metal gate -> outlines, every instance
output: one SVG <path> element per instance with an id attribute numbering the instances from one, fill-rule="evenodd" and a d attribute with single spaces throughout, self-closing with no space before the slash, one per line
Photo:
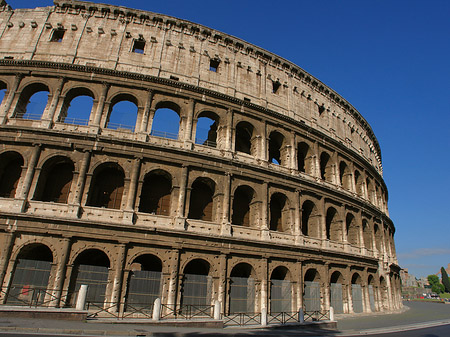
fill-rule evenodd
<path id="1" fill-rule="evenodd" d="M 206 275 L 184 274 L 183 286 L 182 305 L 192 305 L 196 306 L 209 305 L 211 304 L 211 290 L 212 278 Z"/>
<path id="2" fill-rule="evenodd" d="M 128 293 L 126 302 L 127 306 L 131 306 L 134 308 L 138 308 L 147 307 L 151 306 L 156 298 L 160 297 L 161 279 L 161 272 L 153 271 L 133 271 L 130 275 L 129 283 L 128 288 Z M 125 311 L 127 310 L 125 307 Z"/>
<path id="3" fill-rule="evenodd" d="M 78 292 L 81 285 L 88 285 L 88 289 L 86 299 L 87 302 L 98 303 L 104 303 L 105 298 L 105 294 L 108 278 L 108 267 L 100 266 L 88 265 L 80 264 L 78 267 L 75 286 L 75 291 Z"/>
<path id="4" fill-rule="evenodd" d="M 304 281 L 304 285 L 305 283 L 304 290 L 304 307 L 306 312 L 316 311 L 320 311 L 321 310 L 320 299 L 320 286 L 319 282 Z"/>
<path id="5" fill-rule="evenodd" d="M 291 299 L 292 295 L 291 286 L 291 282 L 288 280 L 281 280 L 271 279 L 271 290 L 270 295 L 271 313 L 290 312 L 292 311 L 291 304 Z"/>
<path id="6" fill-rule="evenodd" d="M 369 298 L 371 311 L 374 312 L 376 311 L 375 303 L 374 290 L 372 285 L 369 285 Z"/>
<path id="7" fill-rule="evenodd" d="M 231 277 L 230 280 L 230 313 L 255 313 L 255 283 L 253 278 Z"/>
<path id="8" fill-rule="evenodd" d="M 363 301 L 362 290 L 361 285 L 357 284 L 352 284 L 352 296 L 353 310 L 355 313 L 359 313 L 363 312 Z"/>
<path id="9" fill-rule="evenodd" d="M 333 308 L 335 313 L 343 313 L 343 293 L 342 284 L 338 283 L 331 283 L 330 285 L 331 305 Z"/>

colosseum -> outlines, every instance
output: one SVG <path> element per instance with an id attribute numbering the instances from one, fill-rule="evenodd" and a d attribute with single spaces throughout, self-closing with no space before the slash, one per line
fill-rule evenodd
<path id="1" fill-rule="evenodd" d="M 1 304 L 14 305 L 30 302 L 46 307 L 72 307 L 81 284 L 88 285 L 87 303 L 108 312 L 123 313 L 150 308 L 158 297 L 166 310 L 209 307 L 218 302 L 223 316 L 239 313 L 321 312 L 354 313 L 398 310 L 401 306 L 399 270 L 394 243 L 395 228 L 387 210 L 388 191 L 383 179 L 380 146 L 369 124 L 351 104 L 322 82 L 289 61 L 238 38 L 195 23 L 151 12 L 74 0 L 54 0 L 54 6 L 14 10 L 3 0 L 0 6 L 0 158 L 0 258 Z"/>

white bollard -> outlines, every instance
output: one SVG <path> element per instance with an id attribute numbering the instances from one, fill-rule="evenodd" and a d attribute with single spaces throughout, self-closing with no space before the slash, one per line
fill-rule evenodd
<path id="1" fill-rule="evenodd" d="M 334 321 L 334 308 L 332 307 L 330 307 L 330 321 Z"/>
<path id="2" fill-rule="evenodd" d="M 304 313 L 302 308 L 300 308 L 299 311 L 299 323 L 304 323 Z"/>
<path id="3" fill-rule="evenodd" d="M 220 320 L 221 306 L 221 302 L 217 300 L 214 303 L 214 308 L 213 315 L 215 320 Z"/>
<path id="4" fill-rule="evenodd" d="M 261 311 L 261 326 L 267 326 L 267 308 L 262 308 Z"/>
<path id="5" fill-rule="evenodd" d="M 81 285 L 79 290 L 78 293 L 76 304 L 76 310 L 83 310 L 85 309 L 86 299 L 87 295 L 88 285 Z"/>
<path id="6" fill-rule="evenodd" d="M 160 298 L 156 298 L 154 302 L 152 317 L 153 320 L 155 321 L 159 321 L 161 317 L 161 300 Z"/>

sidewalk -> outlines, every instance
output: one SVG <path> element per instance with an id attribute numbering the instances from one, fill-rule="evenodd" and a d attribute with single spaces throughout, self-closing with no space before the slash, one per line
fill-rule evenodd
<path id="1" fill-rule="evenodd" d="M 450 305 L 432 303 L 410 302 L 403 302 L 409 309 L 399 313 L 362 315 L 358 314 L 350 316 L 340 315 L 336 317 L 338 322 L 338 330 L 314 329 L 307 327 L 303 329 L 286 326 L 282 329 L 266 328 L 236 328 L 214 329 L 192 327 L 156 326 L 133 322 L 124 323 L 120 321 L 92 321 L 84 322 L 53 320 L 13 318 L 0 318 L 0 332 L 40 333 L 45 335 L 58 334 L 93 336 L 153 336 L 166 337 L 199 336 L 205 337 L 212 336 L 319 336 L 345 336 L 392 331 L 403 331 L 413 328 L 439 325 L 450 324 Z"/>

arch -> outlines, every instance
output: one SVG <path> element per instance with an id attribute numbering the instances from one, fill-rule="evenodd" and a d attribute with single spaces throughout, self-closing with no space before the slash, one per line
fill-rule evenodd
<path id="1" fill-rule="evenodd" d="M 155 112 L 152 123 L 151 135 L 153 136 L 172 139 L 178 139 L 179 135 L 179 130 L 181 121 L 180 114 L 181 116 L 181 111 L 180 107 L 176 104 L 172 102 L 168 101 L 162 101 L 157 104 L 155 108 Z"/>
<path id="2" fill-rule="evenodd" d="M 382 250 L 382 233 L 377 224 L 374 225 L 374 230 L 375 242 L 376 248 L 379 254 L 381 254 Z"/>
<path id="3" fill-rule="evenodd" d="M 320 156 L 320 169 L 321 179 L 322 179 L 328 182 L 332 182 L 333 180 L 332 166 L 331 159 L 330 155 L 326 152 L 322 152 Z"/>
<path id="4" fill-rule="evenodd" d="M 73 178 L 74 164 L 71 159 L 67 158 L 68 157 L 57 156 L 46 161 L 41 171 L 34 196 L 34 200 L 59 203 L 67 203 Z"/>
<path id="5" fill-rule="evenodd" d="M 336 314 L 337 313 L 344 313 L 344 308 L 343 304 L 344 300 L 344 291 L 343 287 L 344 279 L 342 274 L 338 271 L 334 271 L 331 275 L 330 280 L 330 304 L 333 308 Z"/>
<path id="6" fill-rule="evenodd" d="M 373 245 L 372 232 L 369 224 L 367 220 L 363 218 L 362 223 L 363 235 L 364 247 L 367 249 L 371 250 L 373 249 Z"/>
<path id="7" fill-rule="evenodd" d="M 172 178 L 170 174 L 163 170 L 156 170 L 149 173 L 145 176 L 140 197 L 139 212 L 151 213 L 157 215 L 170 216 L 171 206 Z"/>
<path id="8" fill-rule="evenodd" d="M 355 184 L 356 192 L 361 198 L 362 196 L 363 198 L 364 194 L 363 180 L 359 171 L 357 170 L 355 170 L 354 175 Z"/>
<path id="9" fill-rule="evenodd" d="M 198 178 L 193 182 L 192 186 L 190 198 L 188 218 L 201 220 L 208 221 L 213 221 L 213 198 L 215 191 L 215 183 L 211 179 L 205 178 Z"/>
<path id="10" fill-rule="evenodd" d="M 5 98 L 7 90 L 7 84 L 5 82 L 1 81 L 0 82 L 0 104 L 3 103 L 3 99 Z"/>
<path id="11" fill-rule="evenodd" d="M 16 118 L 38 120 L 42 117 L 44 111 L 48 103 L 48 97 L 50 93 L 49 87 L 42 83 L 34 83 L 27 86 L 23 89 L 21 93 L 14 112 L 13 117 Z"/>
<path id="12" fill-rule="evenodd" d="M 270 279 L 270 311 L 273 315 L 273 313 L 287 312 L 291 312 L 292 308 L 292 287 L 290 277 L 290 272 L 286 267 L 282 266 L 278 266 L 272 271 Z"/>
<path id="13" fill-rule="evenodd" d="M 202 111 L 197 118 L 195 144 L 201 144 L 207 146 L 213 147 L 217 147 L 218 135 L 218 130 L 220 119 L 218 115 L 213 112 L 209 111 Z"/>
<path id="14" fill-rule="evenodd" d="M 289 211 L 290 213 L 289 201 L 287 197 L 281 193 L 277 192 L 271 195 L 269 208 L 270 206 L 270 230 L 284 232 L 290 231 L 290 216 Z"/>
<path id="15" fill-rule="evenodd" d="M 343 188 L 347 190 L 351 190 L 352 186 L 352 179 L 350 170 L 347 165 L 344 161 L 341 161 L 339 165 L 339 173 L 341 185 Z"/>
<path id="16" fill-rule="evenodd" d="M 370 178 L 366 178 L 367 195 L 369 202 L 375 204 L 375 189 Z"/>
<path id="17" fill-rule="evenodd" d="M 43 304 L 47 291 L 51 268 L 54 259 L 51 249 L 46 245 L 39 243 L 34 243 L 23 246 L 16 259 L 11 282 L 6 299 L 6 304 L 21 305 L 25 303 L 30 303 Z"/>
<path id="18" fill-rule="evenodd" d="M 134 309 L 139 308 L 148 308 L 153 304 L 155 299 L 161 297 L 161 288 L 162 284 L 161 280 L 162 276 L 162 262 L 158 257 L 152 254 L 142 254 L 134 259 L 130 266 L 130 271 L 127 283 L 127 290 L 125 312 L 130 305 Z"/>
<path id="19" fill-rule="evenodd" d="M 269 136 L 268 157 L 270 163 L 272 163 L 280 165 L 284 165 L 286 161 L 286 157 L 284 153 L 285 140 L 284 136 L 280 133 L 276 131 L 272 131 Z"/>
<path id="20" fill-rule="evenodd" d="M 333 207 L 329 207 L 327 210 L 326 217 L 326 229 L 327 239 L 334 241 L 340 242 L 343 241 L 343 238 L 342 223 L 340 219 L 338 219 L 338 214 L 337 210 Z"/>
<path id="21" fill-rule="evenodd" d="M 297 152 L 298 170 L 301 172 L 311 175 L 313 172 L 313 158 L 311 154 L 310 146 L 307 143 L 303 142 L 299 142 L 297 146 Z"/>
<path id="22" fill-rule="evenodd" d="M 72 293 L 77 292 L 82 284 L 88 285 L 86 300 L 97 304 L 95 305 L 103 305 L 105 298 L 105 294 L 108 281 L 108 276 L 110 265 L 110 261 L 107 255 L 99 249 L 91 248 L 83 251 L 76 257 L 70 281 L 69 292 Z"/>
<path id="23" fill-rule="evenodd" d="M 369 303 L 371 311 L 373 312 L 377 311 L 376 300 L 376 289 L 375 280 L 373 275 L 369 275 L 367 285 L 368 283 L 369 299 Z"/>
<path id="24" fill-rule="evenodd" d="M 242 262 L 234 266 L 230 274 L 229 312 L 230 314 L 243 312 L 251 313 L 255 312 L 255 279 L 253 278 L 254 270 L 252 266 L 247 263 Z"/>
<path id="25" fill-rule="evenodd" d="M 317 311 L 321 311 L 321 294 L 320 275 L 315 268 L 311 268 L 306 271 L 304 278 L 304 292 L 303 303 L 305 312 Z"/>
<path id="26" fill-rule="evenodd" d="M 91 116 L 94 103 L 95 96 L 91 90 L 83 87 L 77 87 L 69 90 L 66 95 L 64 99 L 63 105 L 60 113 L 58 121 L 62 123 L 80 125 L 87 125 L 89 121 Z"/>
<path id="27" fill-rule="evenodd" d="M 10 151 L 0 154 L 0 197 L 7 198 L 14 198 L 15 196 L 19 181 L 21 176 L 22 168 L 24 164 L 24 159 L 19 153 Z"/>
<path id="28" fill-rule="evenodd" d="M 351 280 L 352 296 L 353 311 L 356 313 L 359 313 L 364 311 L 363 301 L 362 282 L 361 276 L 357 273 L 354 273 Z"/>
<path id="29" fill-rule="evenodd" d="M 307 199 L 302 205 L 302 231 L 303 235 L 312 237 L 316 238 L 320 238 L 320 215 L 318 212 L 317 208 L 313 202 Z"/>
<path id="30" fill-rule="evenodd" d="M 236 225 L 240 225 L 246 227 L 250 227 L 253 222 L 252 206 L 252 202 L 255 196 L 255 191 L 250 187 L 246 185 L 242 185 L 237 187 L 234 193 L 233 199 L 232 210 L 232 224 Z"/>
<path id="31" fill-rule="evenodd" d="M 210 305 L 212 296 L 212 277 L 209 276 L 210 268 L 210 264 L 206 261 L 202 259 L 193 259 L 184 267 L 183 274 L 183 278 L 181 294 L 182 311 L 184 306 L 195 306 L 194 311 L 201 309 L 201 306 Z"/>
<path id="32" fill-rule="evenodd" d="M 356 223 L 355 218 L 352 213 L 348 213 L 346 217 L 346 221 L 347 239 L 350 244 L 357 246 L 360 244 L 360 235 L 359 231 L 360 229 L 358 225 Z"/>
<path id="33" fill-rule="evenodd" d="M 89 197 L 87 205 L 89 206 L 100 207 L 115 209 L 120 209 L 121 207 L 122 196 L 124 187 L 124 174 L 122 169 L 119 165 L 112 163 L 105 163 L 96 168 L 94 172 L 90 188 Z"/>
<path id="34" fill-rule="evenodd" d="M 255 130 L 252 124 L 245 121 L 241 121 L 236 125 L 235 146 L 235 152 L 241 152 L 246 153 L 250 155 L 256 155 L 256 145 L 254 140 L 254 136 Z"/>
<path id="35" fill-rule="evenodd" d="M 111 100 L 111 104 L 108 113 L 106 125 L 106 128 L 111 129 L 125 129 L 133 131 L 135 130 L 138 112 L 138 103 L 137 99 L 133 96 L 129 94 L 123 94 L 123 93 L 116 96 Z"/>

